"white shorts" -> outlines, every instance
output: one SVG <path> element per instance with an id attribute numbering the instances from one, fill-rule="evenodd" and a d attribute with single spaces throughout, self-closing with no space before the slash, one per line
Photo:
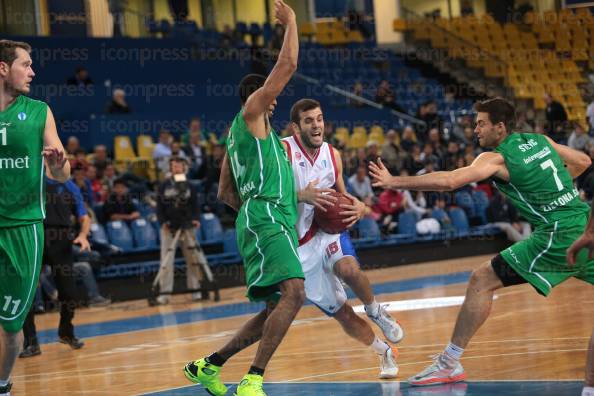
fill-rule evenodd
<path id="1" fill-rule="evenodd" d="M 335 263 L 344 257 L 350 256 L 355 257 L 354 252 L 346 234 L 328 234 L 319 230 L 314 237 L 305 244 L 299 247 L 298 251 L 305 277 L 305 287 L 306 297 L 328 315 L 333 315 L 343 306 L 347 299 L 347 296 L 341 281 L 333 272 L 333 268 Z"/>

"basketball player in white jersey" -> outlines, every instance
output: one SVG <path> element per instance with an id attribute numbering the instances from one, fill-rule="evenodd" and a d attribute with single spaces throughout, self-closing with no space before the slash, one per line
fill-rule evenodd
<path id="1" fill-rule="evenodd" d="M 315 205 L 324 210 L 324 206 L 334 203 L 336 198 L 325 195 L 333 187 L 341 193 L 347 193 L 342 173 L 342 164 L 339 151 L 323 141 L 324 131 L 324 119 L 319 102 L 311 99 L 301 99 L 292 106 L 291 113 L 291 122 L 294 132 L 293 136 L 283 139 L 293 171 L 298 195 L 298 218 L 296 226 L 299 240 L 298 252 L 305 276 L 305 285 L 306 297 L 327 314 L 337 320 L 348 335 L 368 346 L 380 356 L 380 378 L 395 378 L 398 371 L 394 355 L 389 345 L 377 337 L 369 324 L 358 316 L 347 302 L 347 296 L 341 281 L 347 283 L 364 304 L 368 317 L 379 326 L 387 339 L 394 343 L 400 342 L 404 335 L 402 328 L 375 299 L 368 278 L 360 269 L 354 251 L 347 233 L 339 234 L 329 234 L 318 229 L 313 219 Z M 354 201 L 353 205 L 344 205 L 345 223 L 352 227 L 365 213 L 366 209 L 364 204 L 351 195 L 346 194 Z"/>

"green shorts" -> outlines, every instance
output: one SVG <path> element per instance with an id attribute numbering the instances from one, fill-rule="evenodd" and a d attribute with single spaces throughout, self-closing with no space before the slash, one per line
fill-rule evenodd
<path id="1" fill-rule="evenodd" d="M 0 323 L 6 332 L 14 333 L 20 331 L 34 299 L 41 269 L 44 240 L 43 223 L 34 224 L 14 227 L 0 228 Z"/>
<path id="2" fill-rule="evenodd" d="M 273 204 L 264 201 L 249 199 L 241 208 L 236 221 L 237 240 L 240 253 L 243 259 L 247 288 L 247 297 L 252 301 L 261 301 L 278 300 L 280 293 L 279 285 L 282 281 L 293 278 L 305 279 L 297 251 L 298 241 L 295 229 L 287 224 L 284 217 L 276 211 Z"/>
<path id="3" fill-rule="evenodd" d="M 518 242 L 501 252 L 501 256 L 518 274 L 527 281 L 540 293 L 546 296 L 550 293 L 551 289 L 571 277 L 577 278 L 594 285 L 594 260 L 588 261 L 588 252 L 584 249 L 579 253 L 575 266 L 569 266 L 566 261 L 566 249 L 583 233 L 587 220 L 586 216 L 582 218 L 563 222 L 556 222 L 550 227 L 546 229 L 536 229 L 530 238 Z"/>

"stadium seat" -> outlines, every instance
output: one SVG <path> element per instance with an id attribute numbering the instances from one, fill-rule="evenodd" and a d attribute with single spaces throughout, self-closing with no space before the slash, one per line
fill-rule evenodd
<path id="1" fill-rule="evenodd" d="M 211 244 L 217 244 L 223 242 L 224 231 L 219 219 L 215 214 L 211 213 L 205 213 L 200 216 L 200 218 L 202 237 L 201 243 L 206 245 Z"/>
<path id="2" fill-rule="evenodd" d="M 150 223 L 144 218 L 140 218 L 132 222 L 131 226 L 135 247 L 138 249 L 155 249 L 159 247 L 156 234 L 154 229 Z"/>
<path id="3" fill-rule="evenodd" d="M 358 233 L 358 238 L 352 242 L 358 247 L 364 248 L 376 246 L 380 243 L 381 239 L 381 233 L 378 225 L 376 221 L 369 217 L 363 217 L 356 225 L 356 229 Z"/>
<path id="4" fill-rule="evenodd" d="M 459 208 L 453 208 L 449 210 L 449 215 L 452 221 L 452 223 L 457 232 L 457 236 L 460 237 L 465 236 L 469 234 L 470 230 L 468 219 L 463 209 Z"/>
<path id="5" fill-rule="evenodd" d="M 398 234 L 394 234 L 390 235 L 386 238 L 385 244 L 391 244 L 408 243 L 415 242 L 417 237 L 416 226 L 416 217 L 413 213 L 409 212 L 403 212 L 398 217 Z"/>
<path id="6" fill-rule="evenodd" d="M 105 244 L 109 243 L 107 235 L 104 228 L 101 224 L 97 223 L 92 223 L 91 226 L 91 231 L 90 240 L 91 242 L 95 242 L 103 244 Z"/>
<path id="7" fill-rule="evenodd" d="M 237 243 L 237 235 L 235 229 L 229 229 L 225 231 L 223 239 L 223 249 L 224 253 L 235 254 L 239 255 L 239 249 Z"/>
<path id="8" fill-rule="evenodd" d="M 125 251 L 132 251 L 134 248 L 133 237 L 128 226 L 125 222 L 121 221 L 112 221 L 107 223 L 106 228 L 110 243 L 120 248 Z"/>
<path id="9" fill-rule="evenodd" d="M 471 194 L 466 191 L 459 191 L 455 193 L 454 198 L 455 204 L 460 207 L 465 211 L 468 218 L 476 216 L 475 207 Z"/>
<path id="10" fill-rule="evenodd" d="M 484 191 L 476 190 L 472 192 L 472 197 L 474 205 L 475 211 L 475 215 L 479 217 L 482 225 L 486 224 L 488 222 L 486 212 L 489 205 L 489 200 L 486 193 Z"/>

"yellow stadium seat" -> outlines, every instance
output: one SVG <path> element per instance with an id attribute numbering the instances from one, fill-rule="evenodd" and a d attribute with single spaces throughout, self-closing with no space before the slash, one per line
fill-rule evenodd
<path id="1" fill-rule="evenodd" d="M 360 134 L 367 135 L 367 129 L 363 126 L 355 126 L 353 129 L 353 135 Z"/>
<path id="2" fill-rule="evenodd" d="M 139 135 L 137 138 L 137 144 L 138 154 L 139 158 L 147 159 L 151 159 L 154 148 L 154 143 L 152 137 L 148 135 Z"/>
<path id="3" fill-rule="evenodd" d="M 114 142 L 114 159 L 117 161 L 132 161 L 137 159 L 137 157 L 133 147 L 129 136 L 124 135 L 120 135 L 115 137 Z"/>
<path id="4" fill-rule="evenodd" d="M 409 25 L 408 25 L 406 20 L 401 18 L 395 18 L 393 22 L 393 30 L 397 32 L 403 32 L 409 29 Z"/>
<path id="5" fill-rule="evenodd" d="M 367 142 L 367 139 L 366 135 L 362 134 L 353 134 L 350 138 L 347 147 L 350 148 L 356 149 L 360 148 L 364 148 Z"/>

